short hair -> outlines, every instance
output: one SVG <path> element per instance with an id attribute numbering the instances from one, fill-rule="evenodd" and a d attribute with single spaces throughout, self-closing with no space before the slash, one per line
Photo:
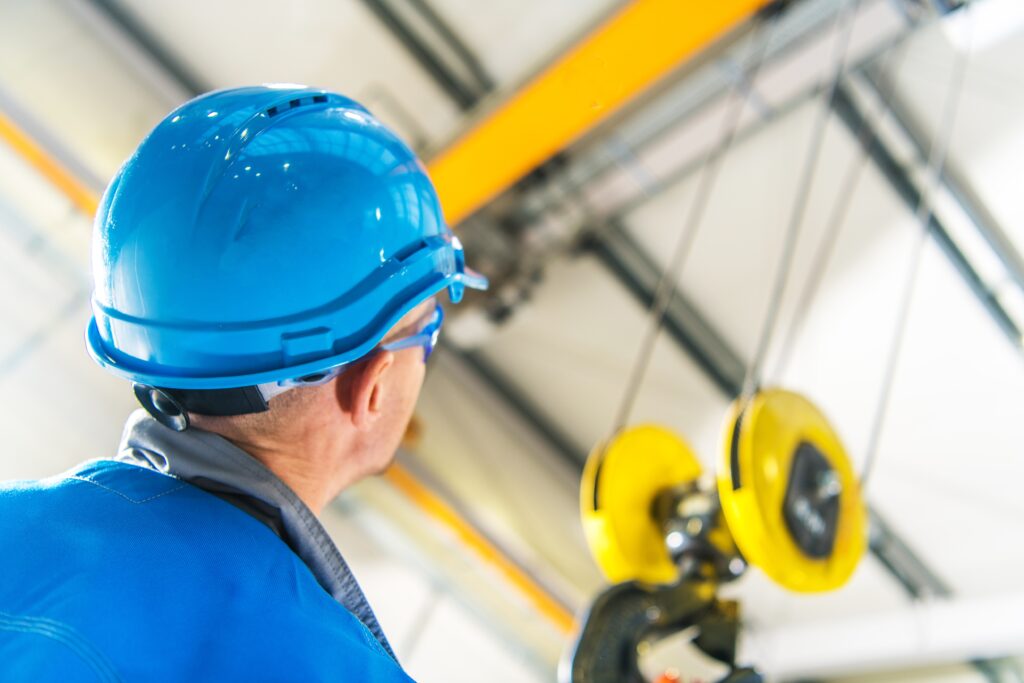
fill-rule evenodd
<path id="1" fill-rule="evenodd" d="M 298 417 L 308 409 L 320 391 L 335 390 L 335 381 L 322 385 L 295 387 L 268 400 L 268 410 L 261 412 L 230 416 L 213 416 L 190 413 L 190 421 L 199 428 L 223 434 L 242 434 L 254 436 L 264 436 L 278 433 L 288 424 L 294 424 Z"/>

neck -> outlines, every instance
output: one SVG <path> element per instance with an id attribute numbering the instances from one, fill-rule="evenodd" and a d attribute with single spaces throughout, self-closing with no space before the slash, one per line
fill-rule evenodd
<path id="1" fill-rule="evenodd" d="M 277 444 L 259 444 L 236 442 L 237 445 L 269 469 L 290 488 L 318 517 L 323 509 L 349 482 L 338 485 L 336 473 L 330 469 L 326 470 L 320 463 L 330 456 L 321 446 L 319 450 L 298 444 L 281 445 Z"/>
<path id="2" fill-rule="evenodd" d="M 219 434 L 263 464 L 288 486 L 305 505 L 318 516 L 326 505 L 344 489 L 359 480 L 359 473 L 353 470 L 356 464 L 355 458 L 338 456 L 350 451 L 351 444 L 338 444 L 323 436 L 326 430 L 311 429 L 280 434 L 249 434 L 225 425 L 205 423 L 196 426 Z"/>

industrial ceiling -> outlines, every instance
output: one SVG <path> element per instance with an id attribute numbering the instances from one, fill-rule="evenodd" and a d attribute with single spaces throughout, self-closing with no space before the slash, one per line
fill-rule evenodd
<path id="1" fill-rule="evenodd" d="M 834 629 L 938 598 L 985 618 L 989 604 L 1020 605 L 1023 507 L 1016 485 L 1023 476 L 1024 209 L 1018 199 L 1024 134 L 1024 25 L 989 42 L 978 26 L 968 49 L 925 2 L 873 0 L 858 1 L 839 97 L 826 98 L 845 0 L 801 0 L 763 32 L 747 20 L 467 215 L 455 229 L 497 286 L 452 320 L 420 401 L 421 441 L 400 459 L 410 472 L 512 564 L 504 571 L 385 481 L 368 482 L 340 500 L 328 520 L 409 667 L 425 680 L 471 680 L 456 651 L 474 649 L 477 662 L 496 662 L 496 680 L 550 680 L 565 643 L 564 615 L 578 611 L 604 582 L 586 547 L 577 511 L 579 473 L 588 450 L 609 433 L 643 335 L 655 291 L 695 200 L 707 201 L 631 416 L 634 422 L 660 422 L 687 435 L 709 471 L 717 460 L 725 411 L 755 355 L 817 119 L 824 120 L 824 136 L 765 369 L 766 378 L 810 395 L 830 415 L 860 468 L 878 426 L 878 451 L 867 497 L 876 518 L 873 552 L 845 589 L 814 598 L 787 593 L 754 571 L 729 590 L 742 601 L 754 652 L 777 677 L 834 677 L 941 663 L 922 680 L 991 680 L 960 655 L 985 644 L 965 641 L 960 651 L 904 653 L 872 662 L 829 650 L 795 655 L 782 644 L 794 628 Z M 305 82 L 351 95 L 400 132 L 430 163 L 495 114 L 546 69 L 625 6 L 618 2 L 411 0 L 173 3 L 148 0 L 3 0 L 0 4 L 0 111 L 93 198 L 143 137 L 173 106 L 203 90 L 264 82 Z M 48 476 L 85 458 L 109 456 L 133 401 L 130 390 L 89 363 L 81 339 L 89 311 L 90 217 L 76 198 L 8 142 L 0 145 L 0 308 L 6 321 L 0 340 L 2 478 Z M 935 227 L 925 236 L 918 216 L 933 145 L 943 137 L 943 105 L 963 50 L 970 50 L 944 171 L 933 194 Z M 720 123 L 737 100 L 742 107 L 735 136 L 711 190 L 701 184 L 707 156 L 727 135 Z M 840 200 L 854 195 L 825 260 L 821 259 Z M 907 323 L 887 393 L 887 360 L 902 319 Z M 538 596 L 508 578 L 518 570 L 553 606 L 538 610 Z M 906 311 L 901 300 L 918 249 L 922 256 Z M 1024 632 L 1017 618 L 1001 637 Z M 465 635 L 457 650 L 445 634 Z M 800 292 L 814 293 L 804 311 Z"/>

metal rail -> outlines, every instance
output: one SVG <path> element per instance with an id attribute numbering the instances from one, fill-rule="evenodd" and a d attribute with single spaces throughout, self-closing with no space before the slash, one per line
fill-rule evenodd
<path id="1" fill-rule="evenodd" d="M 880 138 L 854 100 L 847 87 L 843 86 L 838 89 L 832 101 L 833 107 L 837 115 L 864 148 L 875 165 L 887 180 L 897 195 L 911 211 L 916 211 L 921 201 L 921 191 L 911 179 L 907 171 L 896 159 Z M 989 289 L 980 275 L 957 245 L 943 223 L 934 213 L 929 213 L 928 232 L 972 292 L 1015 348 L 1021 349 L 1022 333 L 993 292 Z"/>
<path id="2" fill-rule="evenodd" d="M 1024 258 L 1004 228 L 973 189 L 970 183 L 953 164 L 947 163 L 940 177 L 941 183 L 954 198 L 1007 270 L 1010 276 L 1018 286 L 1024 289 Z M 892 120 L 896 123 L 907 141 L 911 143 L 919 159 L 927 159 L 928 137 L 921 124 L 899 96 L 890 79 L 875 66 L 870 66 L 862 71 L 866 82 L 875 93 L 885 92 L 893 93 L 889 98 L 889 109 Z"/>
<path id="3" fill-rule="evenodd" d="M 455 65 L 449 64 L 438 51 L 431 47 L 429 39 L 402 15 L 397 4 L 388 0 L 363 0 L 364 4 L 385 27 L 394 35 L 405 50 L 412 56 L 443 92 L 463 110 L 470 110 L 493 87 L 493 83 L 476 57 L 456 34 L 424 0 L 406 1 L 407 9 L 415 12 L 417 18 L 433 32 L 437 41 L 447 48 L 456 61 Z M 459 71 L 468 72 L 470 79 L 460 78 Z"/>

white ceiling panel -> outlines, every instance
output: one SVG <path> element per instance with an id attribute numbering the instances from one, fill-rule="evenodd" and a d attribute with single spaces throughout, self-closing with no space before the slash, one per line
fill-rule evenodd
<path id="1" fill-rule="evenodd" d="M 0 27 L 4 40 L 0 41 L 0 64 L 4 65 L 3 74 L 30 68 L 39 54 L 60 49 L 65 44 L 76 37 L 73 24 L 65 20 L 62 8 L 55 2 L 47 0 L 8 0 L 2 5 L 3 22 Z M 30 42 L 35 49 L 25 50 Z"/>
<path id="2" fill-rule="evenodd" d="M 474 615 L 449 596 L 443 596 L 432 613 L 430 627 L 424 629 L 415 649 L 407 663 L 409 674 L 424 683 L 477 683 L 485 670 L 487 680 L 497 683 L 540 683 L 552 673 L 547 667 L 541 669 L 528 657 L 520 655 L 505 641 L 495 637 L 486 627 L 486 623 L 477 620 Z M 470 657 L 477 662 L 477 666 L 466 665 Z M 457 633 L 459 637 L 454 648 L 452 636 Z"/>
<path id="3" fill-rule="evenodd" d="M 933 245 L 927 252 L 912 305 L 905 346 L 899 363 L 870 497 L 877 502 L 889 520 L 911 540 L 939 574 L 947 579 L 955 590 L 977 594 L 992 593 L 1019 587 L 1019 568 L 1024 562 L 1024 546 L 1006 539 L 1019 538 L 1024 528 L 1024 510 L 1018 485 L 1024 475 L 1021 445 L 1024 441 L 1024 363 L 1019 349 L 1012 347 L 967 289 L 944 256 Z"/>
<path id="4" fill-rule="evenodd" d="M 30 166 L 5 143 L 0 141 L 0 176 L 3 180 L 0 184 L 0 201 L 8 208 L 13 220 L 24 224 L 26 230 L 33 230 L 55 236 L 60 233 L 71 220 L 78 217 L 80 213 L 61 191 L 34 168 Z"/>
<path id="5" fill-rule="evenodd" d="M 647 317 L 627 291 L 592 257 L 581 257 L 559 262 L 548 271 L 541 286 L 488 343 L 482 353 L 560 426 L 585 451 L 609 434 L 628 374 L 644 333 Z M 724 400 L 698 367 L 663 334 L 657 343 L 631 422 L 659 421 L 686 434 L 707 464 L 714 461 L 720 422 L 725 410 Z"/>
<path id="6" fill-rule="evenodd" d="M 137 406 L 129 384 L 106 373 L 89 358 L 85 349 L 84 332 L 89 313 L 86 299 L 82 298 L 69 314 L 53 318 L 46 335 L 17 364 L 0 375 L 0 404 L 6 408 L 0 412 L 0 428 L 4 441 L 0 464 L 0 479 L 50 476 L 86 459 L 114 456 L 124 421 L 131 410 Z"/>
<path id="7" fill-rule="evenodd" d="M 50 287 L 42 288 L 33 285 L 30 280 L 38 270 L 31 261 L 26 262 L 17 247 L 9 249 L 9 243 L 0 238 L 0 269 L 8 279 L 0 290 L 0 317 L 4 322 L 0 337 L 0 369 L 9 364 L 13 356 L 20 354 L 27 345 L 31 345 L 37 334 L 46 327 L 63 305 L 60 295 Z"/>
<path id="8" fill-rule="evenodd" d="M 113 174 L 142 138 L 169 108 L 122 60 L 119 54 L 109 48 L 66 6 L 56 0 L 41 0 L 37 2 L 13 2 L 14 6 L 33 5 L 33 10 L 18 9 L 24 23 L 0 21 L 0 43 L 6 46 L 0 53 L 0 87 L 42 127 L 101 179 L 106 180 Z"/>
<path id="9" fill-rule="evenodd" d="M 967 71 L 950 146 L 950 164 L 959 170 L 1016 243 L 1018 251 L 1024 253 L 1024 205 L 1019 200 L 1019 180 L 1024 174 L 1024 72 L 1019 68 L 1024 62 L 1024 24 L 1010 25 L 1009 33 L 989 45 L 983 32 L 986 28 L 979 20 L 973 47 L 967 57 Z M 938 131 L 951 77 L 960 49 L 951 42 L 950 35 L 940 23 L 915 33 L 907 47 L 903 65 L 895 78 L 900 99 L 910 110 L 930 140 Z M 1009 4 L 1004 0 L 985 0 L 976 3 L 978 12 L 984 12 L 986 5 Z"/>
<path id="10" fill-rule="evenodd" d="M 597 24 L 624 4 L 623 0 L 572 0 L 568 2 L 548 2 L 544 0 L 490 0 L 484 10 L 479 2 L 471 0 L 429 0 L 431 4 L 475 54 L 491 77 L 504 89 L 513 88 L 568 50 Z"/>
<path id="11" fill-rule="evenodd" d="M 969 663 L 945 667 L 933 667 L 921 669 L 905 669 L 896 671 L 849 676 L 845 676 L 829 679 L 834 683 L 991 683 L 992 679 L 989 675 L 972 667 Z"/>
<path id="12" fill-rule="evenodd" d="M 909 335 L 903 352 L 870 497 L 954 590 L 977 591 L 1011 586 L 1021 557 L 1002 540 L 1024 526 L 1024 509 L 1017 504 L 1011 482 L 1024 473 L 1024 464 L 1017 457 L 1024 417 L 1018 398 L 1024 391 L 1024 368 L 1019 351 L 1011 345 L 934 243 L 929 241 L 911 312 Z M 792 350 L 788 371 L 780 377 L 772 371 L 783 334 L 776 334 L 776 355 L 769 354 L 767 378 L 806 392 L 820 404 L 837 427 L 857 463 L 863 462 L 895 325 L 898 303 L 921 231 L 879 174 L 870 167 L 864 174 L 826 276 Z M 725 166 L 683 277 L 682 287 L 739 349 L 749 357 L 761 324 L 798 173 L 815 109 L 805 107 L 737 147 Z M 785 332 L 792 308 L 854 152 L 851 137 L 833 121 L 817 173 L 802 239 L 790 276 L 791 286 L 778 331 Z M 629 222 L 635 235 L 659 261 L 666 262 L 692 191 L 692 178 L 637 210 Z M 949 536 L 970 535 L 970 542 L 951 544 Z M 1001 559 L 981 566 L 979 556 Z"/>
<path id="13" fill-rule="evenodd" d="M 738 141 L 723 163 L 680 279 L 680 286 L 744 359 L 752 357 L 768 306 L 771 287 L 780 262 L 784 234 L 792 214 L 797 187 L 810 141 L 810 132 L 821 109 L 815 100 L 772 122 L 746 140 Z M 844 226 L 838 252 L 827 273 L 829 280 L 862 276 L 846 274 L 852 266 L 871 269 L 870 278 L 883 293 L 897 287 L 908 264 L 907 256 L 916 233 L 909 216 L 878 173 L 868 168 L 856 189 L 856 201 Z M 790 285 L 779 329 L 785 331 L 795 293 L 801 288 L 840 192 L 850 163 L 860 155 L 840 122 L 830 119 L 789 278 Z M 626 219 L 630 232 L 662 268 L 667 266 L 685 221 L 701 171 L 697 171 L 634 210 Z M 873 245 L 881 234 L 887 236 L 886 248 L 878 251 Z M 882 301 L 881 311 L 896 309 Z"/>
<path id="14" fill-rule="evenodd" d="M 509 414 L 509 407 L 486 388 L 448 352 L 441 352 L 433 360 L 417 411 L 423 423 L 422 443 L 417 449 L 415 467 L 429 472 L 495 536 L 521 560 L 530 562 L 530 568 L 575 607 L 581 606 L 602 580 L 588 554 L 578 518 L 578 467 L 560 460 L 550 447 Z"/>
<path id="15" fill-rule="evenodd" d="M 558 629 L 529 602 L 521 591 L 512 587 L 494 565 L 479 556 L 455 533 L 389 483 L 378 478 L 364 480 L 334 503 L 347 509 L 368 535 L 391 550 L 405 566 L 413 568 L 429 580 L 435 593 L 456 598 L 464 608 L 506 641 L 508 650 L 533 662 L 553 669 L 562 647 Z M 448 640 L 443 652 L 450 654 L 461 643 Z M 401 648 L 408 654 L 410 650 L 408 642 L 395 644 Z M 414 616 L 405 611 L 405 618 L 409 620 Z"/>
<path id="16" fill-rule="evenodd" d="M 811 623 L 838 617 L 856 617 L 878 612 L 886 612 L 909 605 L 910 601 L 903 589 L 877 561 L 869 555 L 858 567 L 849 582 L 840 589 L 826 593 L 800 594 L 785 590 L 776 584 L 758 569 L 752 568 L 738 581 L 725 587 L 722 592 L 723 596 L 741 600 L 744 627 L 754 634 L 752 640 L 758 642 L 757 635 L 788 624 Z M 771 658 L 769 653 L 747 652 L 753 661 Z"/>
<path id="17" fill-rule="evenodd" d="M 271 82 L 305 83 L 334 90 L 365 102 L 379 116 L 411 139 L 415 131 L 406 130 L 401 115 L 389 110 L 389 100 L 396 100 L 409 116 L 413 117 L 431 141 L 448 137 L 461 118 L 458 110 L 400 43 L 359 0 L 308 0 L 274 3 L 233 0 L 211 3 L 194 0 L 172 3 L 155 0 L 125 0 L 121 3 L 196 77 L 214 89 Z M 390 95 L 381 99 L 378 92 L 384 91 Z"/>

